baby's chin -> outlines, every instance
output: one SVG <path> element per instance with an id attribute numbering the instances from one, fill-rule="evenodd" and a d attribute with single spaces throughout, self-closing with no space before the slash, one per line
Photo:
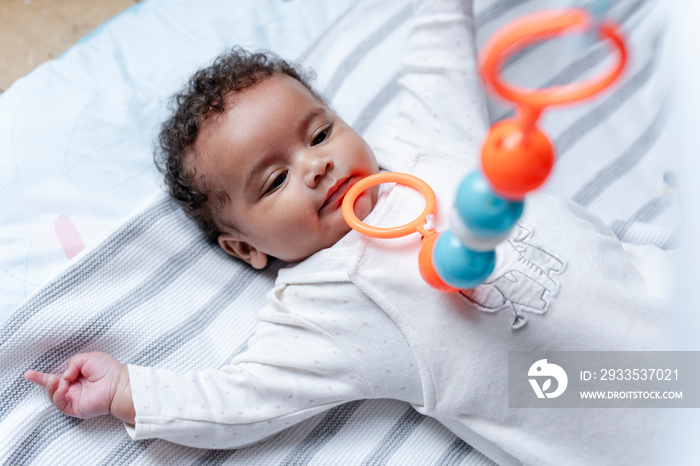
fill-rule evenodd
<path id="1" fill-rule="evenodd" d="M 331 233 L 326 234 L 323 239 L 318 242 L 315 246 L 302 253 L 297 252 L 296 254 L 280 254 L 275 257 L 289 263 L 296 263 L 307 259 L 318 252 L 331 247 L 336 244 L 351 231 L 351 227 L 345 226 L 348 228 L 338 230 Z"/>
<path id="2" fill-rule="evenodd" d="M 318 243 L 303 254 L 289 255 L 286 259 L 281 255 L 276 257 L 290 263 L 299 262 L 324 249 L 330 248 L 344 238 L 352 229 L 342 218 L 339 221 L 334 223 L 334 227 L 326 232 Z M 355 214 L 359 220 L 364 220 L 371 212 L 376 204 L 378 191 L 377 187 L 372 187 L 360 195 L 355 202 Z"/>
<path id="3" fill-rule="evenodd" d="M 375 206 L 377 201 L 378 192 L 378 188 L 379 187 L 375 186 L 368 189 L 359 196 L 358 197 L 355 202 L 354 209 L 355 214 L 359 220 L 363 220 L 371 213 Z"/>

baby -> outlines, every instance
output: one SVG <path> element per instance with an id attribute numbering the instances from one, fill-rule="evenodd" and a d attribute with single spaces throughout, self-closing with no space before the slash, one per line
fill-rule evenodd
<path id="1" fill-rule="evenodd" d="M 440 212 L 447 212 L 462 174 L 475 167 L 487 120 L 476 71 L 472 1 L 449 0 L 416 1 L 416 19 L 404 61 L 403 98 L 399 114 L 370 146 L 311 89 L 304 78 L 285 61 L 236 49 L 193 77 L 188 90 L 178 97 L 178 109 L 161 134 L 164 170 L 171 193 L 206 234 L 232 255 L 262 269 L 272 256 L 294 264 L 281 270 L 247 350 L 223 368 L 181 373 L 124 364 L 100 352 L 74 356 L 61 376 L 28 371 L 25 378 L 44 387 L 54 404 L 65 414 L 85 418 L 108 414 L 123 420 L 132 439 L 160 438 L 199 448 L 236 448 L 253 444 L 332 407 L 357 399 L 392 398 L 410 403 L 417 411 L 432 417 L 499 464 L 654 464 L 653 436 L 659 433 L 661 422 L 651 410 L 617 409 L 513 409 L 507 403 L 507 363 L 509 351 L 556 350 L 666 350 L 668 259 L 657 248 L 622 244 L 596 216 L 569 202 L 538 194 L 528 197 L 525 214 L 508 241 L 499 246 L 497 268 L 486 283 L 465 294 L 440 293 L 424 283 L 417 268 L 418 241 L 412 237 L 388 241 L 369 239 L 349 230 L 339 209 L 348 187 L 381 168 L 412 173 L 435 187 Z M 396 186 L 367 190 L 354 205 L 357 216 L 370 224 L 393 225 L 406 222 L 404 209 L 421 201 L 410 188 Z M 439 230 L 446 228 L 444 214 L 436 221 Z"/>
<path id="2" fill-rule="evenodd" d="M 269 255 L 290 262 L 298 262 L 320 250 L 332 246 L 351 230 L 341 214 L 341 203 L 346 192 L 357 181 L 378 171 L 377 161 L 369 145 L 322 100 L 292 65 L 269 54 L 248 52 L 235 48 L 192 77 L 188 90 L 175 98 L 181 104 L 171 119 L 164 124 L 160 137 L 163 159 L 160 165 L 173 196 L 208 237 L 218 242 L 222 249 L 258 269 L 265 268 Z M 27 371 L 26 378 L 45 387 L 53 402 L 66 414 L 82 418 L 110 414 L 133 425 L 135 416 L 127 367 L 105 354 L 93 353 L 80 355 L 71 359 L 63 376 Z M 376 188 L 362 193 L 355 205 L 356 214 L 363 219 L 374 208 L 377 198 Z"/>

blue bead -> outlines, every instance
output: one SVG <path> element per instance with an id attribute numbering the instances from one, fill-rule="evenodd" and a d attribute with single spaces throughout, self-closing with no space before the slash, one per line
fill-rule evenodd
<path id="1" fill-rule="evenodd" d="M 523 202 L 511 201 L 502 198 L 495 194 L 490 187 L 487 180 L 483 177 L 479 171 L 475 170 L 466 176 L 459 186 L 456 198 L 456 206 L 459 216 L 467 227 L 476 235 L 487 238 L 501 235 L 507 232 L 521 216 L 524 206 Z"/>
<path id="2" fill-rule="evenodd" d="M 458 289 L 467 289 L 474 288 L 488 278 L 495 266 L 495 251 L 477 252 L 466 248 L 450 230 L 446 230 L 436 241 L 433 251 L 433 263 L 438 276 L 447 284 Z"/>

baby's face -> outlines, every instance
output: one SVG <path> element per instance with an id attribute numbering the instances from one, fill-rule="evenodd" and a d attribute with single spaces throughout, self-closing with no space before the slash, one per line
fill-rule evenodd
<path id="1" fill-rule="evenodd" d="M 236 229 L 227 229 L 219 238 L 219 244 L 229 253 L 245 260 L 257 268 L 264 267 L 268 255 L 290 262 L 299 261 L 322 249 L 332 246 L 350 231 L 341 214 L 342 200 L 348 189 L 361 179 L 378 171 L 377 162 L 371 149 L 361 137 L 298 81 L 286 75 L 275 74 L 249 88 L 226 96 L 226 111 L 219 115 L 213 115 L 204 124 L 193 148 L 196 154 L 189 163 L 194 163 L 198 174 L 203 174 L 212 188 L 222 190 L 228 198 L 218 217 L 220 223 L 236 225 Z M 361 220 L 370 213 L 376 202 L 377 188 L 365 191 L 355 202 L 355 212 Z"/>

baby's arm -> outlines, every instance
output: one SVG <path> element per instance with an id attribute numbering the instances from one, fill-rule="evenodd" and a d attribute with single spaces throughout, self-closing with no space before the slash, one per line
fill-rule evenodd
<path id="1" fill-rule="evenodd" d="M 189 371 L 184 373 L 158 368 L 125 365 L 101 352 L 72 357 L 64 374 L 55 375 L 29 371 L 24 375 L 27 379 L 44 387 L 55 406 L 67 415 L 84 418 L 110 414 L 124 421 L 127 432 L 134 440 L 159 438 L 183 445 L 201 448 L 238 448 L 256 443 L 312 416 L 349 401 L 374 397 L 356 360 L 331 334 L 304 320 L 304 314 L 329 316 L 328 306 L 319 305 L 307 310 L 310 300 L 300 292 L 305 299 L 297 298 L 294 313 L 274 296 L 275 306 L 264 306 L 260 313 L 260 322 L 247 350 L 223 367 Z M 366 330 L 361 323 L 355 327 L 364 334 Z M 332 303 L 338 300 L 334 292 Z"/>
<path id="2" fill-rule="evenodd" d="M 473 0 L 415 0 L 413 24 L 410 33 L 407 51 L 402 62 L 402 76 L 399 82 L 402 88 L 400 108 L 397 116 L 379 136 L 377 144 L 382 145 L 387 140 L 392 152 L 396 152 L 394 140 L 407 142 L 409 146 L 428 148 L 457 148 L 467 162 L 476 163 L 478 148 L 488 128 L 488 120 L 485 100 L 478 72 Z M 390 165 L 382 159 L 379 163 L 389 169 L 401 169 L 399 165 Z M 395 163 L 388 154 L 390 163 Z"/>
<path id="3" fill-rule="evenodd" d="M 353 400 L 372 398 L 396 398 L 413 403 L 422 403 L 421 380 L 410 349 L 401 331 L 385 313 L 378 311 L 374 302 L 352 283 L 340 282 L 298 286 L 280 285 L 269 294 L 270 301 L 258 314 L 259 322 L 246 350 L 222 367 L 188 371 L 184 373 L 158 368 L 129 365 L 126 373 L 124 365 L 109 356 L 97 352 L 72 358 L 63 376 L 28 371 L 25 378 L 46 388 L 51 399 L 62 412 L 73 416 L 90 417 L 109 413 L 125 421 L 126 432 L 135 440 L 159 438 L 183 445 L 201 448 L 238 448 L 256 443 L 312 416 Z M 376 355 L 392 355 L 388 359 Z M 312 261 L 310 270 L 316 270 Z"/>
<path id="4" fill-rule="evenodd" d="M 69 360 L 67 368 L 62 375 L 43 373 L 31 370 L 27 371 L 24 376 L 28 380 L 45 388 L 52 403 L 63 413 L 74 417 L 87 419 L 102 415 L 110 414 L 119 419 L 129 424 L 133 424 L 135 415 L 130 386 L 128 370 L 126 366 L 107 354 L 96 352 L 76 355 Z"/>

